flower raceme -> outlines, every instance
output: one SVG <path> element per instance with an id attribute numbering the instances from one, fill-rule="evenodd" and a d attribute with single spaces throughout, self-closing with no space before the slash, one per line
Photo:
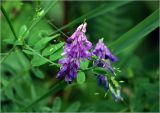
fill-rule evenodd
<path id="1" fill-rule="evenodd" d="M 80 25 L 72 35 L 72 36 L 68 38 L 66 44 L 65 42 L 64 53 L 62 54 L 64 57 L 64 58 L 60 60 L 59 59 L 59 64 L 63 65 L 62 66 L 61 69 L 57 75 L 56 79 L 57 78 L 65 77 L 65 81 L 69 83 L 73 81 L 73 79 L 77 76 L 77 72 L 80 67 L 80 61 L 83 61 L 85 59 L 91 59 L 91 53 L 89 51 L 92 47 L 92 46 L 91 42 L 88 41 L 86 35 L 85 36 L 87 23 L 84 23 Z"/>
<path id="2" fill-rule="evenodd" d="M 65 57 L 64 58 L 59 60 L 59 64 L 61 64 L 61 68 L 56 77 L 56 78 L 60 78 L 65 77 L 65 81 L 69 83 L 71 83 L 73 80 L 77 75 L 77 73 L 80 67 L 80 62 L 86 60 L 84 59 L 88 59 L 91 60 L 91 56 L 97 56 L 97 58 L 94 62 L 94 67 L 101 67 L 112 73 L 114 75 L 115 75 L 115 71 L 114 70 L 111 66 L 111 62 L 115 62 L 118 60 L 110 51 L 105 45 L 103 42 L 103 39 L 100 39 L 92 53 L 91 54 L 89 50 L 93 47 L 92 46 L 91 42 L 88 41 L 86 35 L 85 36 L 87 23 L 84 23 L 80 25 L 76 30 L 67 40 L 64 47 L 64 52 L 61 54 Z M 106 91 L 110 90 L 112 93 L 115 99 L 120 99 L 122 100 L 122 98 L 121 98 L 119 88 L 118 88 L 117 92 L 119 93 L 116 93 L 112 87 L 108 82 L 107 77 L 104 75 L 97 75 L 98 80 L 98 84 L 103 86 Z M 107 60 L 109 61 L 106 61 Z"/>
<path id="3" fill-rule="evenodd" d="M 116 62 L 118 59 L 114 56 L 112 54 L 108 48 L 107 48 L 103 42 L 103 39 L 100 39 L 98 43 L 96 45 L 95 49 L 93 51 L 94 56 L 95 55 L 101 59 L 108 59 L 113 62 Z"/>
<path id="4" fill-rule="evenodd" d="M 95 48 L 92 53 L 92 54 L 98 57 L 98 59 L 94 61 L 94 67 L 101 67 L 109 71 L 114 75 L 115 75 L 115 73 L 112 67 L 111 66 L 110 61 L 112 62 L 116 62 L 118 59 L 114 56 L 113 55 L 110 51 L 105 45 L 103 42 L 103 39 L 100 39 L 98 43 L 97 43 Z M 104 75 L 98 75 L 98 85 L 102 85 L 107 92 L 110 88 L 110 90 L 116 102 L 118 100 L 123 100 L 123 99 L 120 95 L 120 90 L 118 89 L 120 89 L 118 86 L 117 93 L 116 93 L 112 87 L 108 82 L 107 77 Z M 109 60 L 108 62 L 105 60 Z"/>
<path id="5" fill-rule="evenodd" d="M 111 52 L 109 50 L 105 45 L 103 42 L 103 39 L 100 39 L 98 43 L 97 43 L 95 48 L 92 53 L 94 55 L 98 57 L 100 59 L 98 59 L 94 62 L 94 66 L 101 67 L 105 68 L 106 69 L 112 73 L 114 76 L 115 74 L 113 68 L 112 68 L 109 61 L 115 62 L 118 60 L 115 56 L 113 56 Z M 105 61 L 106 59 L 109 60 L 108 62 Z"/>

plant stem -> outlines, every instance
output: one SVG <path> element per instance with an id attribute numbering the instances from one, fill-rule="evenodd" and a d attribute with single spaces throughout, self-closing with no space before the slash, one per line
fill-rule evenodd
<path id="1" fill-rule="evenodd" d="M 55 63 L 48 59 L 44 57 L 35 50 L 30 47 L 29 45 L 25 44 L 26 47 L 28 47 L 26 48 L 30 50 L 45 60 L 53 65 L 54 65 L 58 67 L 60 67 L 60 65 Z"/>
<path id="2" fill-rule="evenodd" d="M 4 8 L 2 7 L 4 6 L 1 6 L 1 10 L 8 23 L 11 30 L 15 38 L 18 39 L 18 38 L 12 24 L 8 17 L 8 16 Z"/>
<path id="3" fill-rule="evenodd" d="M 16 47 L 15 45 L 12 49 L 9 49 L 11 50 L 7 53 L 8 54 L 4 56 L 2 60 L 1 58 L 0 64 L 11 54 Z"/>
<path id="4" fill-rule="evenodd" d="M 16 40 L 17 39 L 18 41 L 18 38 L 12 24 L 8 17 L 8 16 L 4 8 L 2 7 L 4 6 L 1 6 L 1 10 L 8 23 L 11 30 Z M 14 45 L 12 49 L 9 51 L 7 55 L 3 57 L 3 58 L 0 62 L 0 64 L 9 56 L 16 47 L 16 45 Z"/>

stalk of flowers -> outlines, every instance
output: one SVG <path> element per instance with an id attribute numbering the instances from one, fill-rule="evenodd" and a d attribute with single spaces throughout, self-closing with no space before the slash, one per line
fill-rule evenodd
<path id="1" fill-rule="evenodd" d="M 91 57 L 91 53 L 89 51 L 92 47 L 92 46 L 91 42 L 88 41 L 86 35 L 85 36 L 87 23 L 84 23 L 80 25 L 72 35 L 72 36 L 68 38 L 66 43 L 65 44 L 64 49 L 64 53 L 62 54 L 64 57 L 63 59 L 59 60 L 59 64 L 62 64 L 61 69 L 58 73 L 56 78 L 58 78 L 65 77 L 65 81 L 69 83 L 71 83 L 76 76 L 77 76 L 77 72 L 80 67 L 80 61 L 83 61 L 85 59 L 90 59 Z"/>
<path id="2" fill-rule="evenodd" d="M 98 43 L 97 43 L 95 48 L 92 53 L 94 55 L 98 57 L 98 59 L 94 61 L 94 67 L 101 67 L 112 73 L 114 75 L 115 75 L 115 71 L 114 70 L 111 66 L 111 62 L 116 62 L 118 60 L 110 51 L 105 45 L 103 42 L 103 39 L 100 39 Z M 120 88 L 121 87 L 117 86 L 117 91 L 116 93 L 112 86 L 108 83 L 107 77 L 104 75 L 98 75 L 97 78 L 98 76 L 97 80 L 98 78 L 98 85 L 102 85 L 107 92 L 110 89 L 111 92 L 116 102 L 118 100 L 123 100 L 123 99 L 120 95 Z M 109 61 L 106 61 L 107 60 Z"/>
<path id="3" fill-rule="evenodd" d="M 110 60 L 112 62 L 116 62 L 118 60 L 110 51 L 105 45 L 103 42 L 103 39 L 100 39 L 98 43 L 97 43 L 95 48 L 92 53 L 94 55 L 98 57 L 98 58 L 96 61 L 95 59 L 94 66 L 101 67 L 102 67 L 109 71 L 114 75 L 115 75 L 115 73 L 113 69 L 110 64 Z M 108 60 L 108 62 L 104 61 L 107 60 Z"/>

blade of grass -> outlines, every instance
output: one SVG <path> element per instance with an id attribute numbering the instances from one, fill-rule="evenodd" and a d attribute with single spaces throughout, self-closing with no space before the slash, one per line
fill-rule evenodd
<path id="1" fill-rule="evenodd" d="M 158 9 L 149 16 L 142 21 L 134 27 L 131 29 L 126 33 L 119 38 L 109 46 L 112 50 L 114 48 L 116 49 L 112 52 L 115 54 L 118 54 L 122 52 L 132 45 L 137 43 L 141 40 L 147 35 L 159 26 L 159 9 Z"/>
<path id="2" fill-rule="evenodd" d="M 74 20 L 66 25 L 65 25 L 62 27 L 58 29 L 54 32 L 51 34 L 49 35 L 51 36 L 58 32 L 59 32 L 64 29 L 66 29 L 66 28 L 74 25 L 78 23 L 84 21 L 82 20 L 87 19 L 88 20 L 101 15 L 105 13 L 115 9 L 126 4 L 130 2 L 131 1 L 123 1 L 119 2 L 117 1 L 115 2 L 116 1 L 107 3 L 107 5 L 103 5 L 89 12 Z"/>
<path id="3" fill-rule="evenodd" d="M 59 82 L 48 90 L 48 91 L 38 98 L 30 103 L 31 104 L 26 105 L 26 107 L 24 107 L 21 111 L 21 112 L 26 111 L 30 108 L 31 108 L 36 104 L 45 98 L 46 98 L 52 94 L 52 95 L 64 88 L 65 88 L 66 84 L 66 82 L 65 81 L 61 81 Z"/>

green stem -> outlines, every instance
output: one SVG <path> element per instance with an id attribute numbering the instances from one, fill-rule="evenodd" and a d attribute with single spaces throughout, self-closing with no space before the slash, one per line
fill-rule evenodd
<path id="1" fill-rule="evenodd" d="M 4 8 L 2 7 L 4 6 L 1 6 L 1 10 L 8 23 L 11 30 L 16 40 L 17 39 L 18 41 L 18 38 L 12 24 L 8 17 L 8 16 Z M 16 47 L 15 43 L 13 47 L 10 51 L 9 51 L 7 55 L 3 57 L 3 58 L 0 62 L 0 64 L 9 56 Z"/>
<path id="2" fill-rule="evenodd" d="M 58 66 L 56 67 L 60 67 L 60 65 L 55 63 L 48 59 L 44 57 L 35 50 L 30 47 L 29 45 L 25 44 L 26 48 L 30 50 L 45 60 L 53 65 Z"/>
<path id="3" fill-rule="evenodd" d="M 4 6 L 1 6 L 1 10 L 8 23 L 11 30 L 15 38 L 18 39 L 18 38 L 12 24 L 8 17 L 8 16 L 4 8 L 2 7 Z"/>
<path id="4" fill-rule="evenodd" d="M 11 54 L 16 47 L 15 45 L 11 50 L 10 48 L 10 51 L 6 54 L 8 55 L 6 55 L 1 59 L 0 64 Z"/>

